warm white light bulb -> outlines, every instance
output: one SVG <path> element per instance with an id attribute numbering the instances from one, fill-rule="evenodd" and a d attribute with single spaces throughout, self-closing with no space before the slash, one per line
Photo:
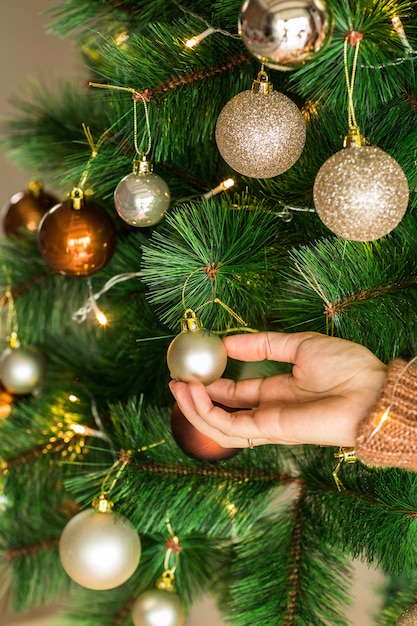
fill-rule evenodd
<path id="1" fill-rule="evenodd" d="M 186 47 L 191 48 L 195 47 L 198 43 L 200 43 L 203 39 L 217 31 L 214 28 L 210 27 L 206 29 L 206 30 L 199 34 L 191 38 L 185 42 Z"/>

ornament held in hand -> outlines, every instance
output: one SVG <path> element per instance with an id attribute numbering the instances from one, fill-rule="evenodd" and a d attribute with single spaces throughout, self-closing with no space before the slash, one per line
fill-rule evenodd
<path id="1" fill-rule="evenodd" d="M 68 575 L 78 584 L 89 589 L 98 590 L 108 590 L 119 586 L 128 580 L 136 570 L 141 556 L 141 543 L 138 535 L 134 527 L 129 520 L 111 510 L 112 504 L 101 495 L 96 507 L 82 511 L 69 521 L 62 533 L 59 545 L 59 552 L 62 565 Z"/>
<path id="2" fill-rule="evenodd" d="M 36 348 L 32 346 L 22 346 L 13 332 L 10 346 L 0 355 L 0 380 L 7 392 L 16 395 L 25 395 L 34 392 L 41 382 L 45 372 L 46 364 L 43 354 Z"/>
<path id="3" fill-rule="evenodd" d="M 200 461 L 215 462 L 229 459 L 237 455 L 241 450 L 237 448 L 224 448 L 207 436 L 201 433 L 189 422 L 180 409 L 175 401 L 171 415 L 171 429 L 174 439 L 180 448 L 190 457 Z M 233 410 L 228 407 L 222 406 L 223 409 L 232 412 Z"/>
<path id="4" fill-rule="evenodd" d="M 142 593 L 136 600 L 132 610 L 132 619 L 134 626 L 182 626 L 185 624 L 186 614 L 180 599 L 176 593 L 159 589 L 154 589 Z"/>
<path id="5" fill-rule="evenodd" d="M 242 175 L 255 178 L 269 178 L 274 177 L 288 170 L 299 158 L 304 148 L 306 137 L 306 127 L 301 112 L 293 101 L 282 93 L 275 92 L 265 72 L 261 70 L 251 89 L 238 94 L 225 105 L 218 118 L 215 133 L 217 146 L 221 155 L 228 165 Z"/>
<path id="6" fill-rule="evenodd" d="M 271 68 L 281 70 L 289 70 L 297 68 L 308 61 L 325 47 L 329 39 L 331 30 L 329 16 L 323 0 L 246 0 L 241 9 L 238 28 L 241 37 L 248 50 L 264 64 Z"/>
<path id="7" fill-rule="evenodd" d="M 346 239 L 365 242 L 378 239 L 389 233 L 399 224 L 407 209 L 409 197 L 409 190 L 406 177 L 400 166 L 392 157 L 376 146 L 358 144 L 353 141 L 349 144 L 348 136 L 348 146 L 330 157 L 320 169 L 315 180 L 313 192 L 316 211 L 323 223 L 335 234 Z"/>
<path id="8" fill-rule="evenodd" d="M 92 202 L 85 199 L 81 189 L 75 188 L 72 192 L 70 199 L 57 205 L 45 214 L 39 225 L 38 234 L 39 247 L 46 262 L 53 270 L 68 276 L 89 276 L 100 270 L 110 261 L 116 246 L 116 231 L 111 219 L 104 209 Z"/>
<path id="9" fill-rule="evenodd" d="M 161 221 L 169 207 L 170 201 L 170 192 L 168 186 L 161 177 L 153 173 L 151 162 L 146 160 L 145 156 L 139 161 L 135 161 L 133 172 L 122 179 L 117 186 L 114 193 L 114 201 L 117 212 L 120 217 L 131 226 L 140 227 L 147 227 L 152 226 Z"/>
<path id="10" fill-rule="evenodd" d="M 37 231 L 39 223 L 44 214 L 59 202 L 57 198 L 45 191 L 42 184 L 36 181 L 31 181 L 26 190 L 14 194 L 2 210 L 2 224 L 5 235 L 10 238 L 27 238 L 34 235 Z"/>
<path id="11" fill-rule="evenodd" d="M 187 310 L 181 322 L 181 333 L 174 338 L 168 347 L 167 356 L 167 362 L 170 373 L 174 379 L 184 382 L 200 382 L 207 386 L 222 376 L 227 364 L 227 354 L 222 340 L 215 334 L 203 328 L 200 319 L 196 317 L 193 311 Z"/>

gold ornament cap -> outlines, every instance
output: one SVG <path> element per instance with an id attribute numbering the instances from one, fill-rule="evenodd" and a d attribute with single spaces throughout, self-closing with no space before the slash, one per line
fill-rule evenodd
<path id="1" fill-rule="evenodd" d="M 43 186 L 42 182 L 34 180 L 31 180 L 28 185 L 28 189 L 31 195 L 35 198 L 39 198 L 43 190 Z"/>
<path id="2" fill-rule="evenodd" d="M 73 209 L 78 210 L 82 209 L 84 205 L 84 194 L 83 190 L 79 187 L 74 187 L 70 195 L 72 202 Z"/>
<path id="3" fill-rule="evenodd" d="M 157 589 L 166 591 L 171 592 L 175 592 L 175 583 L 174 574 L 172 570 L 166 570 L 157 581 L 156 584 Z"/>
<path id="4" fill-rule="evenodd" d="M 194 311 L 187 309 L 184 314 L 184 316 L 181 322 L 181 332 L 184 332 L 202 330 L 203 327 L 200 318 L 195 315 Z"/>
<path id="5" fill-rule="evenodd" d="M 100 496 L 93 501 L 92 505 L 94 509 L 101 513 L 107 513 L 112 511 L 114 504 L 109 500 L 108 500 L 104 494 L 101 494 Z"/>
<path id="6" fill-rule="evenodd" d="M 262 68 L 258 74 L 256 79 L 253 81 L 252 88 L 252 92 L 254 93 L 267 95 L 273 91 L 273 86 L 268 77 L 267 73 Z"/>
<path id="7" fill-rule="evenodd" d="M 348 135 L 344 139 L 343 148 L 350 148 L 361 147 L 369 143 L 361 133 L 359 126 L 352 126 L 349 128 Z"/>
<path id="8" fill-rule="evenodd" d="M 146 155 L 142 155 L 141 160 L 135 160 L 133 166 L 133 174 L 140 176 L 149 174 L 153 172 L 153 165 L 151 161 L 148 161 Z"/>

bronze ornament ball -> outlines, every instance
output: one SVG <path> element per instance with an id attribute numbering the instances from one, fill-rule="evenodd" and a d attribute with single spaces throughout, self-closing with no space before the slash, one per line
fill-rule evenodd
<path id="1" fill-rule="evenodd" d="M 313 58 L 326 47 L 331 35 L 331 17 L 324 1 L 320 0 L 246 0 L 241 9 L 238 26 L 239 33 L 245 45 L 252 54 L 268 67 L 280 70 L 288 70 L 295 69 Z"/>
<path id="2" fill-rule="evenodd" d="M 274 177 L 288 170 L 299 158 L 304 148 L 306 137 L 306 126 L 300 110 L 292 100 L 280 92 L 272 91 L 265 93 L 246 90 L 233 97 L 223 108 L 216 123 L 215 136 L 219 152 L 228 165 L 242 175 L 254 178 L 269 178 Z"/>
<path id="3" fill-rule="evenodd" d="M 389 233 L 399 224 L 407 209 L 409 198 L 409 190 L 406 177 L 400 166 L 392 157 L 377 146 L 356 146 L 344 148 L 329 158 L 320 169 L 314 182 L 313 193 L 315 208 L 320 219 L 335 234 L 346 239 L 365 242 L 378 239 Z"/>
<path id="4" fill-rule="evenodd" d="M 232 458 L 240 452 L 240 448 L 224 448 L 207 436 L 201 433 L 189 422 L 180 409 L 175 401 L 171 415 L 171 429 L 174 439 L 183 452 L 190 457 L 199 461 L 210 462 L 215 462 Z M 233 410 L 222 405 L 223 409 L 231 412 Z"/>
<path id="5" fill-rule="evenodd" d="M 26 190 L 18 192 L 12 196 L 7 204 L 3 207 L 1 220 L 4 233 L 8 238 L 27 238 L 36 234 L 40 222 L 44 214 L 59 202 L 57 198 L 51 194 L 45 191 L 41 183 L 35 182 L 31 182 Z"/>
<path id="6" fill-rule="evenodd" d="M 116 230 L 110 217 L 102 207 L 88 200 L 82 203 L 81 208 L 75 210 L 72 199 L 70 199 L 57 205 L 45 214 L 39 225 L 38 234 L 39 247 L 46 262 L 53 270 L 68 276 L 90 276 L 104 267 L 112 257 L 116 246 Z"/>
<path id="7" fill-rule="evenodd" d="M 132 619 L 134 626 L 184 626 L 186 618 L 186 614 L 180 598 L 176 593 L 155 588 L 141 594 L 134 603 L 132 611 Z"/>

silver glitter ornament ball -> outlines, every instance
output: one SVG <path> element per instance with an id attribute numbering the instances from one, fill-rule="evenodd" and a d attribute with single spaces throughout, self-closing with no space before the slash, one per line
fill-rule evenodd
<path id="1" fill-rule="evenodd" d="M 274 177 L 288 170 L 299 158 L 304 148 L 306 136 L 306 126 L 300 111 L 295 103 L 282 93 L 271 91 L 267 93 L 247 90 L 238 94 L 225 105 L 218 118 L 215 133 L 217 146 L 221 155 L 228 165 L 242 175 L 255 178 L 269 178 Z"/>
<path id="2" fill-rule="evenodd" d="M 417 604 L 412 605 L 404 612 L 396 623 L 396 626 L 415 626 L 417 623 Z"/>
<path id="3" fill-rule="evenodd" d="M 180 599 L 176 593 L 158 589 L 154 589 L 143 593 L 139 596 L 134 605 L 132 611 L 132 619 L 134 626 L 183 626 L 185 623 L 186 615 Z"/>
<path id="4" fill-rule="evenodd" d="M 238 29 L 244 43 L 251 53 L 269 67 L 281 70 L 290 70 L 300 66 L 310 59 L 325 47 L 331 34 L 331 22 L 325 3 L 321 0 L 246 0 L 241 8 Z"/>
<path id="5" fill-rule="evenodd" d="M 147 227 L 152 226 L 161 221 L 169 207 L 170 201 L 170 191 L 168 186 L 162 178 L 152 172 L 152 164 L 144 158 L 142 161 L 136 161 L 134 167 L 134 171 L 122 179 L 117 186 L 114 193 L 114 201 L 116 210 L 119 216 L 131 226 L 140 227 Z"/>
<path id="6" fill-rule="evenodd" d="M 401 220 L 407 209 L 409 197 L 409 190 L 406 177 L 400 166 L 392 157 L 376 146 L 356 146 L 342 149 L 327 160 L 320 169 L 314 183 L 313 194 L 316 211 L 322 221 L 333 233 L 348 240 L 363 241 L 370 241 L 378 239 L 393 230 Z"/>
<path id="7" fill-rule="evenodd" d="M 181 333 L 174 338 L 168 347 L 167 356 L 167 364 L 173 378 L 183 382 L 200 382 L 205 385 L 209 385 L 222 376 L 227 364 L 227 352 L 222 340 L 215 334 L 203 328 L 201 321 L 191 310 L 187 310 L 184 317 L 181 321 Z"/>
<path id="8" fill-rule="evenodd" d="M 59 551 L 61 562 L 65 571 L 75 582 L 84 587 L 96 590 L 106 590 L 115 588 L 127 581 L 137 568 L 141 554 L 141 543 L 138 535 L 133 525 L 125 517 L 111 511 L 103 512 L 91 508 L 80 513 L 70 520 L 62 532 L 59 545 Z"/>
<path id="9" fill-rule="evenodd" d="M 45 372 L 46 366 L 46 362 L 42 353 L 34 347 L 28 346 L 21 346 L 17 347 L 9 347 L 0 355 L 0 380 L 5 389 L 10 393 L 16 395 L 23 395 L 31 393 L 39 386 Z"/>

